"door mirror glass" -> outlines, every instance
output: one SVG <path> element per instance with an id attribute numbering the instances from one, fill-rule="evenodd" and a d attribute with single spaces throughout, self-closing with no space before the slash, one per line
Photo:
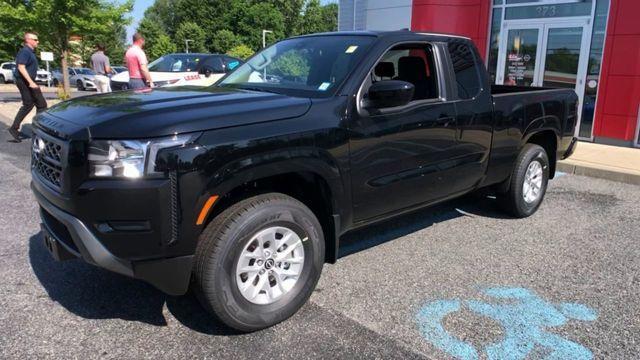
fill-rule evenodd
<path id="1" fill-rule="evenodd" d="M 364 100 L 363 106 L 366 108 L 386 108 L 403 106 L 409 103 L 413 98 L 415 89 L 414 85 L 408 82 L 397 80 L 386 80 L 373 83 L 369 89 L 368 95 Z"/>

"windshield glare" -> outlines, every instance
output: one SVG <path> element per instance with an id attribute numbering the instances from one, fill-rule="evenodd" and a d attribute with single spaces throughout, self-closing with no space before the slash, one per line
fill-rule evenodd
<path id="1" fill-rule="evenodd" d="M 192 54 L 169 54 L 161 57 L 152 62 L 149 66 L 149 71 L 158 72 L 191 72 L 196 71 L 196 68 L 202 59 L 202 55 Z"/>
<path id="2" fill-rule="evenodd" d="M 324 97 L 333 94 L 339 86 L 365 54 L 369 45 L 374 41 L 374 37 L 366 36 L 312 36 L 286 40 L 279 42 L 257 54 L 222 81 L 219 86 L 226 86 L 276 92 L 294 96 Z"/>

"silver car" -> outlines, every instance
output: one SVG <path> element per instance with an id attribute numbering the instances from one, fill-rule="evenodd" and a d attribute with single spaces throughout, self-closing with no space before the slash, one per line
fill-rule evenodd
<path id="1" fill-rule="evenodd" d="M 71 86 L 76 86 L 78 90 L 82 91 L 89 90 L 96 90 L 95 79 L 95 72 L 88 68 L 68 68 L 70 82 Z"/>

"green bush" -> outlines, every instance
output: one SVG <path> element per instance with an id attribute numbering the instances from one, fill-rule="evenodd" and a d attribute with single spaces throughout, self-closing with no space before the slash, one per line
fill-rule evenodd
<path id="1" fill-rule="evenodd" d="M 227 55 L 235 57 L 244 60 L 250 57 L 254 54 L 254 52 L 251 48 L 246 45 L 242 44 L 241 44 L 231 48 L 228 52 L 227 50 Z"/>

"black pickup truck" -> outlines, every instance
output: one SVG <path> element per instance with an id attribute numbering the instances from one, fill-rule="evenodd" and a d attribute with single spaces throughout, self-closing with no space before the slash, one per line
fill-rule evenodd
<path id="1" fill-rule="evenodd" d="M 557 161 L 570 156 L 574 148 L 578 98 L 573 90 L 492 86 L 477 50 L 468 38 L 402 31 L 315 34 L 285 40 L 265 49 L 210 88 L 183 87 L 121 92 L 84 97 L 61 103 L 36 117 L 32 147 L 32 188 L 40 207 L 45 244 L 57 260 L 79 258 L 111 271 L 147 281 L 168 294 L 181 295 L 192 285 L 203 306 L 228 326 L 247 332 L 271 326 L 293 315 L 312 294 L 324 264 L 337 261 L 341 236 L 348 231 L 478 190 L 492 192 L 514 218 L 532 215 L 542 203 L 548 180 L 554 177 Z"/>

